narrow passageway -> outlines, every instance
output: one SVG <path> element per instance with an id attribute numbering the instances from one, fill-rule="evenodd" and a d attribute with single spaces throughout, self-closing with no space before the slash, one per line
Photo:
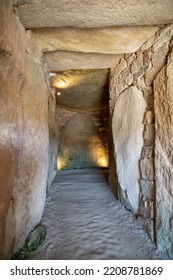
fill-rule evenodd
<path id="1" fill-rule="evenodd" d="M 107 171 L 102 171 L 98 169 L 86 169 L 84 170 L 59 171 L 48 194 L 44 211 L 42 222 L 47 228 L 47 237 L 45 241 L 37 250 L 29 255 L 27 259 L 80 259 L 87 259 L 89 260 L 102 259 L 165 259 L 164 255 L 158 251 L 146 233 L 142 229 L 140 225 L 132 214 L 123 207 L 115 198 L 108 186 L 106 179 Z"/>

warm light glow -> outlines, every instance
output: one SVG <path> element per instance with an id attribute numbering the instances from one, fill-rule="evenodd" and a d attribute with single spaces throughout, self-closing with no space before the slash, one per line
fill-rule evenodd
<path id="1" fill-rule="evenodd" d="M 67 83 L 63 81 L 57 81 L 59 82 L 55 82 L 57 83 L 55 84 L 57 88 L 67 88 L 69 86 L 68 83 Z"/>
<path id="2" fill-rule="evenodd" d="M 58 170 L 63 170 L 64 168 L 64 162 L 62 158 L 60 157 L 58 157 L 57 160 L 57 166 Z"/>
<path id="3" fill-rule="evenodd" d="M 57 95 L 60 96 L 62 94 L 59 92 L 57 92 Z"/>
<path id="4" fill-rule="evenodd" d="M 105 158 L 99 158 L 98 161 L 98 165 L 101 167 L 108 167 L 108 160 Z"/>

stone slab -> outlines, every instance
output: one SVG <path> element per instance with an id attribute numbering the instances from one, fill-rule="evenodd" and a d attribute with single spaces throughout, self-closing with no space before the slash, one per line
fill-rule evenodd
<path id="1" fill-rule="evenodd" d="M 172 0 L 160 0 L 156 1 L 144 0 L 126 0 L 122 1 L 116 0 L 111 0 L 107 1 L 101 0 L 96 3 L 91 0 L 86 1 L 80 0 L 69 1 L 59 0 L 58 1 L 52 0 L 18 0 L 18 6 L 19 16 L 25 28 L 57 27 L 68 26 L 73 26 L 83 28 L 91 28 L 95 27 L 97 28 L 107 26 L 117 26 L 124 25 L 122 26 L 135 25 L 153 25 L 169 23 L 173 21 L 173 9 Z"/>
<path id="2" fill-rule="evenodd" d="M 141 156 L 141 152 L 143 144 L 143 124 L 142 124 L 146 103 L 141 91 L 140 91 L 135 87 L 128 87 L 119 97 L 116 102 L 114 111 L 112 127 L 113 134 L 114 148 L 114 155 L 116 163 L 117 171 L 118 183 L 121 189 L 125 192 L 130 203 L 134 213 L 138 213 L 139 197 L 139 181 L 140 177 L 139 168 L 139 161 Z"/>
<path id="3" fill-rule="evenodd" d="M 40 48 L 43 52 L 57 51 L 69 51 L 78 52 L 95 53 L 114 54 L 118 54 L 131 53 L 137 51 L 143 43 L 149 39 L 159 28 L 155 26 L 134 26 L 130 27 L 115 27 L 92 29 L 82 28 L 84 29 L 68 27 L 64 28 L 51 28 L 33 29 L 33 35 L 34 39 L 38 40 Z"/>
<path id="4" fill-rule="evenodd" d="M 165 65 L 158 75 L 154 83 L 155 109 L 156 136 L 155 151 L 155 158 L 156 180 L 156 193 L 157 219 L 156 223 L 157 237 L 157 244 L 159 248 L 163 251 L 168 253 L 170 258 L 173 258 L 173 186 L 173 142 L 173 78 L 173 50 L 168 57 L 168 63 L 166 67 Z"/>
<path id="5" fill-rule="evenodd" d="M 73 69 L 101 69 L 110 68 L 116 66 L 122 56 L 120 55 L 113 55 L 90 53 L 72 52 L 62 51 L 59 51 L 55 52 L 49 52 L 45 53 L 45 58 L 47 62 L 48 66 L 48 70 L 53 72 L 54 71 L 61 71 Z"/>

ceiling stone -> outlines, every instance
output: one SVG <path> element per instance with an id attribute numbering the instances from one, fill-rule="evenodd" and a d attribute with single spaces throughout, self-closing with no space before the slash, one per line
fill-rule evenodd
<path id="1" fill-rule="evenodd" d="M 173 20 L 173 0 L 101 0 L 97 1 L 89 0 L 57 0 L 59 1 L 51 0 L 17 0 L 18 6 L 19 16 L 25 28 L 59 27 L 66 26 L 84 28 L 96 28 L 112 26 L 146 25 L 154 25 L 171 23 Z"/>
<path id="2" fill-rule="evenodd" d="M 108 107 L 109 98 L 108 87 L 109 73 L 109 69 L 98 69 L 96 70 L 75 70 L 71 71 L 59 72 L 56 76 L 51 78 L 51 86 L 57 89 L 57 93 L 59 92 L 62 94 L 56 96 L 57 100 L 57 104 L 71 110 L 78 111 L 90 111 L 104 109 Z"/>
<path id="3" fill-rule="evenodd" d="M 29 36 L 31 36 L 38 41 L 40 47 L 43 52 L 58 51 L 56 50 L 93 53 L 118 54 L 131 53 L 137 51 L 141 45 L 151 37 L 158 29 L 158 27 L 152 26 L 137 26 L 135 27 L 116 27 L 96 29 L 92 29 L 62 28 L 57 28 L 35 29 L 32 32 L 28 31 Z"/>
<path id="4" fill-rule="evenodd" d="M 97 54 L 93 53 L 68 52 L 64 51 L 58 51 L 56 52 L 51 52 L 45 53 L 45 57 L 48 65 L 48 71 L 54 72 L 55 71 L 61 71 L 73 69 L 102 69 L 109 68 L 113 67 L 117 65 L 122 55 Z"/>

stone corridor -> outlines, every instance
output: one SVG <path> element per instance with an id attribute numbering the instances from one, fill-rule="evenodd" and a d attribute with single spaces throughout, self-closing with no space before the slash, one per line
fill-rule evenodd
<path id="1" fill-rule="evenodd" d="M 81 260 L 101 260 L 144 259 L 163 259 L 167 257 L 158 251 L 148 236 L 143 230 L 133 215 L 122 206 L 115 198 L 107 183 L 106 178 L 107 172 L 96 169 L 83 169 L 85 170 L 60 171 L 53 182 L 51 189 L 48 194 L 42 220 L 42 224 L 46 226 L 47 230 L 47 237 L 43 244 L 34 252 L 29 254 L 27 259 L 32 259 Z"/>
<path id="2" fill-rule="evenodd" d="M 90 0 L 0 0 L 0 259 L 7 260 L 14 258 L 26 247 L 29 236 L 40 230 L 40 222 L 44 224 L 43 231 L 47 232 L 46 241 L 34 252 L 29 254 L 26 258 L 37 259 L 136 259 L 173 259 L 173 0 L 100 0 L 96 1 Z M 100 170 L 110 169 L 107 181 Z"/>

